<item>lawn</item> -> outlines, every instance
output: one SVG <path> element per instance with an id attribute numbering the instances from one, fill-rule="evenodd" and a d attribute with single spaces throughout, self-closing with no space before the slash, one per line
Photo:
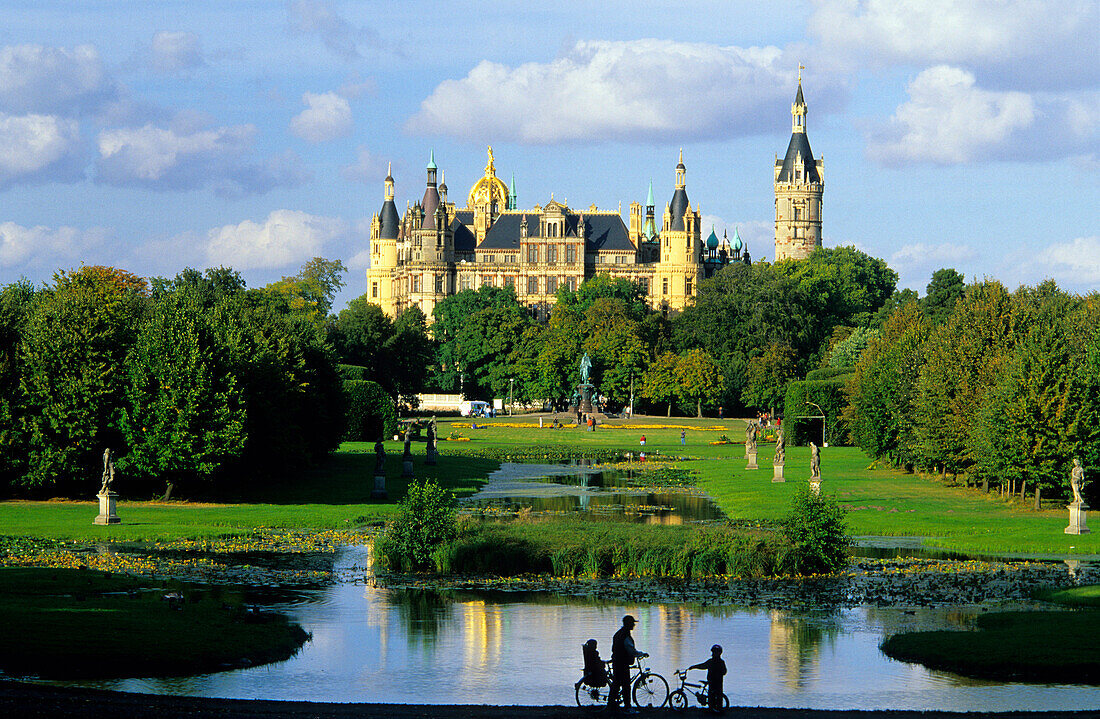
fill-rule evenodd
<path id="1" fill-rule="evenodd" d="M 532 459 L 598 452 L 640 453 L 639 437 L 646 435 L 646 455 L 683 458 L 682 466 L 698 473 L 698 486 L 713 496 L 730 518 L 774 521 L 787 513 L 791 497 L 809 475 L 809 449 L 804 447 L 787 448 L 785 483 L 772 483 L 773 444 L 760 443 L 759 470 L 745 470 L 743 421 L 652 417 L 610 421 L 591 433 L 582 428 L 539 428 L 537 419 L 504 417 L 493 420 L 440 419 L 439 465 L 423 465 L 424 443 L 413 443 L 416 478 L 432 478 L 461 497 L 475 491 L 501 460 L 516 455 Z M 119 504 L 120 525 L 100 527 L 90 523 L 97 510 L 94 502 L 0 502 L 0 534 L 87 540 L 101 539 L 134 540 L 214 537 L 246 533 L 257 527 L 332 529 L 383 521 L 391 516 L 408 483 L 400 478 L 402 444 L 386 442 L 388 502 L 370 502 L 374 460 L 372 444 L 347 442 L 326 464 L 289 480 L 254 488 L 249 495 L 226 492 L 196 496 L 194 502 L 139 502 L 125 496 Z M 1062 502 L 1047 502 L 1039 513 L 1031 509 L 1031 501 L 1006 501 L 997 496 L 875 466 L 858 448 L 834 447 L 822 449 L 823 489 L 848 509 L 847 522 L 853 535 L 920 536 L 931 546 L 966 552 L 1006 552 L 1068 554 L 1100 554 L 1100 540 L 1094 535 L 1064 535 L 1068 518 Z M 453 432 L 462 440 L 446 441 Z M 732 443 L 716 444 L 724 436 Z"/>

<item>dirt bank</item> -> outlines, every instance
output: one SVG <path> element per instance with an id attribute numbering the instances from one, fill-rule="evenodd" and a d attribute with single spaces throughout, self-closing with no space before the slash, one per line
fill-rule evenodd
<path id="1" fill-rule="evenodd" d="M 193 719 L 207 717 L 222 719 L 492 719 L 576 719 L 607 716 L 606 711 L 557 706 L 537 707 L 455 705 L 440 706 L 297 702 L 173 697 L 81 689 L 62 689 L 0 680 L 0 716 L 24 719 L 40 719 L 69 716 L 84 719 Z M 1100 716 L 1100 712 L 1043 712 L 969 713 L 894 711 L 869 712 L 859 711 L 816 711 L 791 709 L 733 708 L 725 715 L 733 719 L 1077 719 Z M 681 714 L 664 709 L 639 715 L 645 717 L 706 716 L 700 709 L 689 710 Z"/>

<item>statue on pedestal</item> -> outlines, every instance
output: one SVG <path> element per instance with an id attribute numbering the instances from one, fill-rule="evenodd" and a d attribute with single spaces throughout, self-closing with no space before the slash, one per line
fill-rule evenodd
<path id="1" fill-rule="evenodd" d="M 588 384 L 592 365 L 591 359 L 586 351 L 580 361 L 580 378 L 582 384 Z"/>
<path id="2" fill-rule="evenodd" d="M 386 456 L 386 454 L 382 440 L 380 439 L 374 444 L 375 455 L 376 453 L 375 475 L 384 475 L 384 471 Z"/>
<path id="3" fill-rule="evenodd" d="M 749 422 L 746 428 L 746 454 L 753 454 L 757 453 L 757 426 L 755 422 Z"/>
<path id="4" fill-rule="evenodd" d="M 815 480 L 820 481 L 821 477 L 820 460 L 820 448 L 812 442 L 810 443 L 811 451 L 811 480 Z"/>
<path id="5" fill-rule="evenodd" d="M 103 464 L 102 483 L 98 494 L 103 495 L 111 492 L 111 484 L 113 483 L 115 471 L 113 460 L 113 456 L 110 448 L 105 448 L 103 455 Z"/>
<path id="6" fill-rule="evenodd" d="M 1084 501 L 1082 493 L 1086 484 L 1084 477 L 1084 470 L 1079 458 L 1074 458 L 1071 472 L 1070 485 L 1073 495 L 1073 500 L 1072 505 L 1080 507 L 1084 505 Z"/>
<path id="7" fill-rule="evenodd" d="M 776 433 L 776 443 L 775 454 L 773 464 L 776 465 L 783 465 L 785 462 L 785 439 L 783 430 L 779 428 Z"/>

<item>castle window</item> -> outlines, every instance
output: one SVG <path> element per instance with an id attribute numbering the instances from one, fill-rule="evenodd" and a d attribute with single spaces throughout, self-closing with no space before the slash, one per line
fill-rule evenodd
<path id="1" fill-rule="evenodd" d="M 436 294 L 442 294 L 444 291 L 444 276 L 441 274 L 436 274 L 434 279 L 435 289 Z"/>
<path id="2" fill-rule="evenodd" d="M 555 246 L 548 246 L 546 251 L 547 255 L 547 260 L 546 260 L 548 264 L 554 264 L 557 262 L 558 252 L 558 248 Z"/>
<path id="3" fill-rule="evenodd" d="M 527 249 L 527 263 L 537 263 L 539 259 L 539 253 L 537 245 L 530 245 Z"/>
<path id="4" fill-rule="evenodd" d="M 557 290 L 557 286 L 558 280 L 554 277 L 546 277 L 546 294 L 555 294 Z"/>
<path id="5" fill-rule="evenodd" d="M 460 277 L 459 283 L 460 285 L 460 290 L 464 291 L 471 289 L 471 277 L 468 275 L 464 275 Z"/>
<path id="6" fill-rule="evenodd" d="M 576 256 L 577 254 L 575 246 L 567 246 L 566 251 L 566 262 L 570 264 L 576 264 Z"/>
<path id="7" fill-rule="evenodd" d="M 531 295 L 538 294 L 538 277 L 529 277 L 527 280 L 527 294 Z"/>
<path id="8" fill-rule="evenodd" d="M 379 292 L 378 282 L 374 281 L 376 282 L 372 282 L 372 298 L 378 298 Z"/>
<path id="9" fill-rule="evenodd" d="M 639 284 L 640 284 L 643 296 L 648 296 L 650 292 L 650 279 L 645 277 L 638 279 Z"/>
<path id="10" fill-rule="evenodd" d="M 692 296 L 693 288 L 693 281 L 690 277 L 685 279 L 685 295 Z"/>
<path id="11" fill-rule="evenodd" d="M 624 261 L 624 256 L 620 255 L 616 255 L 615 258 L 615 263 L 618 264 L 622 264 Z"/>
<path id="12" fill-rule="evenodd" d="M 577 289 L 577 279 L 574 277 L 569 277 L 566 282 L 568 289 L 574 293 Z"/>
<path id="13" fill-rule="evenodd" d="M 505 287 L 509 287 L 514 288 L 515 286 L 515 282 L 516 278 L 513 276 L 506 276 L 504 282 Z"/>
<path id="14" fill-rule="evenodd" d="M 668 278 L 664 278 L 662 284 L 662 295 L 669 295 L 669 282 Z"/>
<path id="15" fill-rule="evenodd" d="M 793 207 L 793 221 L 801 221 L 801 208 L 797 207 Z"/>

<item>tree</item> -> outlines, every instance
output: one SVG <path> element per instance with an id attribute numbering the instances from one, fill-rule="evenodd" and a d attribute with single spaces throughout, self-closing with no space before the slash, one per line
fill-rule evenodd
<path id="1" fill-rule="evenodd" d="M 651 364 L 645 373 L 642 385 L 642 396 L 655 402 L 667 402 L 668 406 L 666 416 L 671 416 L 672 401 L 678 396 L 680 389 L 678 374 L 679 356 L 674 353 L 669 352 L 661 355 Z"/>
<path id="2" fill-rule="evenodd" d="M 71 272 L 59 271 L 54 277 L 54 286 L 44 294 L 27 324 L 19 352 L 19 362 L 22 367 L 21 388 L 28 404 L 27 423 L 29 447 L 27 474 L 19 481 L 29 487 L 45 487 L 78 482 L 96 474 L 104 447 L 122 448 L 123 438 L 117 428 L 126 385 L 125 358 L 136 337 L 137 329 L 148 305 L 146 281 L 124 270 L 90 265 Z"/>
<path id="3" fill-rule="evenodd" d="M 336 294 L 345 284 L 342 277 L 347 269 L 340 260 L 330 260 L 320 257 L 315 257 L 304 264 L 298 275 L 286 277 L 267 286 L 266 290 L 286 296 L 291 311 L 302 312 L 316 322 L 322 322 L 327 318 Z"/>
<path id="4" fill-rule="evenodd" d="M 964 276 L 952 268 L 945 268 L 934 271 L 926 290 L 926 295 L 921 302 L 922 308 L 933 325 L 941 324 L 948 317 L 954 308 L 956 303 L 963 294 L 966 286 Z"/>
<path id="5" fill-rule="evenodd" d="M 782 404 L 785 396 L 787 383 L 796 377 L 796 360 L 793 350 L 787 345 L 776 343 L 770 343 L 762 354 L 749 360 L 741 398 L 746 406 L 773 411 Z"/>
<path id="6" fill-rule="evenodd" d="M 848 337 L 836 344 L 830 352 L 827 358 L 827 366 L 834 368 L 852 367 L 857 363 L 872 339 L 878 338 L 881 334 L 880 329 L 859 327 L 854 329 Z"/>
<path id="7" fill-rule="evenodd" d="M 914 431 L 917 385 L 924 359 L 923 347 L 928 335 L 928 324 L 916 303 L 909 303 L 897 309 L 884 326 L 880 337 L 872 341 L 856 366 L 851 383 L 850 404 L 844 415 L 855 442 L 873 457 L 886 459 L 898 466 L 912 467 L 919 459 Z"/>
<path id="8" fill-rule="evenodd" d="M 436 348 L 428 333 L 426 317 L 417 305 L 410 305 L 400 312 L 394 323 L 392 336 L 383 343 L 385 365 L 375 369 L 375 378 L 388 380 L 380 383 L 391 389 L 393 394 L 411 405 L 416 401 L 416 395 L 423 390 L 427 376 L 426 369 L 435 362 Z"/>
<path id="9" fill-rule="evenodd" d="M 620 300 L 631 319 L 638 322 L 651 313 L 648 308 L 643 290 L 640 284 L 623 278 L 614 278 L 606 273 L 601 273 L 583 281 L 575 293 L 562 284 L 557 293 L 556 302 L 573 308 L 584 315 L 597 300 L 604 299 Z"/>
<path id="10" fill-rule="evenodd" d="M 357 365 L 367 368 L 371 380 L 379 381 L 378 372 L 385 367 L 385 347 L 394 334 L 393 322 L 385 313 L 380 306 L 370 301 L 366 294 L 350 301 L 345 309 L 341 310 L 330 328 L 330 339 L 342 363 Z"/>
<path id="11" fill-rule="evenodd" d="M 126 359 L 126 400 L 120 414 L 119 426 L 129 449 L 119 465 L 121 470 L 145 479 L 165 482 L 165 499 L 171 496 L 174 486 L 184 481 L 211 478 L 228 462 L 239 459 L 244 449 L 246 411 L 243 390 L 230 366 L 229 349 L 217 334 L 194 291 L 181 290 L 163 296 L 154 305 Z"/>
<path id="12" fill-rule="evenodd" d="M 592 302 L 585 311 L 582 329 L 585 337 L 582 349 L 590 354 L 593 364 L 593 383 L 598 386 L 600 393 L 617 401 L 626 402 L 629 396 L 631 377 L 641 377 L 648 360 L 648 353 L 639 335 L 640 325 L 634 320 L 627 302 L 617 298 L 601 297 Z"/>
<path id="13" fill-rule="evenodd" d="M 470 318 L 482 309 L 495 308 L 496 316 L 527 317 L 527 309 L 516 297 L 513 287 L 500 288 L 489 286 L 483 286 L 476 290 L 464 290 L 437 303 L 433 311 L 435 321 L 430 328 L 431 334 L 438 346 L 440 367 L 439 376 L 440 383 L 445 387 L 457 390 L 463 383 L 462 376 L 470 373 L 467 353 L 472 352 L 473 356 L 485 357 L 486 347 L 474 348 L 465 348 L 463 340 L 479 345 L 484 344 L 467 327 Z M 486 387 L 477 386 L 475 392 L 486 392 Z M 512 340 L 513 345 L 522 333 L 521 329 Z"/>
<path id="14" fill-rule="evenodd" d="M 698 418 L 702 418 L 702 405 L 704 400 L 711 402 L 715 400 L 723 385 L 723 377 L 720 369 L 711 356 L 703 350 L 695 349 L 682 356 L 677 364 L 677 371 L 680 386 L 678 394 L 684 400 L 695 404 Z"/>
<path id="15" fill-rule="evenodd" d="M 42 294 L 28 281 L 25 279 L 0 287 L 0 488 L 11 485 L 25 472 L 27 455 L 29 451 L 28 440 L 24 429 L 28 410 L 26 401 L 20 386 L 21 367 L 20 352 L 26 327 Z"/>
<path id="16" fill-rule="evenodd" d="M 574 388 L 579 384 L 579 361 L 582 355 L 581 347 L 583 339 L 583 317 L 573 307 L 557 303 L 552 309 L 541 350 L 536 361 L 538 379 L 536 385 L 538 396 L 548 399 L 559 405 L 574 392 Z"/>

